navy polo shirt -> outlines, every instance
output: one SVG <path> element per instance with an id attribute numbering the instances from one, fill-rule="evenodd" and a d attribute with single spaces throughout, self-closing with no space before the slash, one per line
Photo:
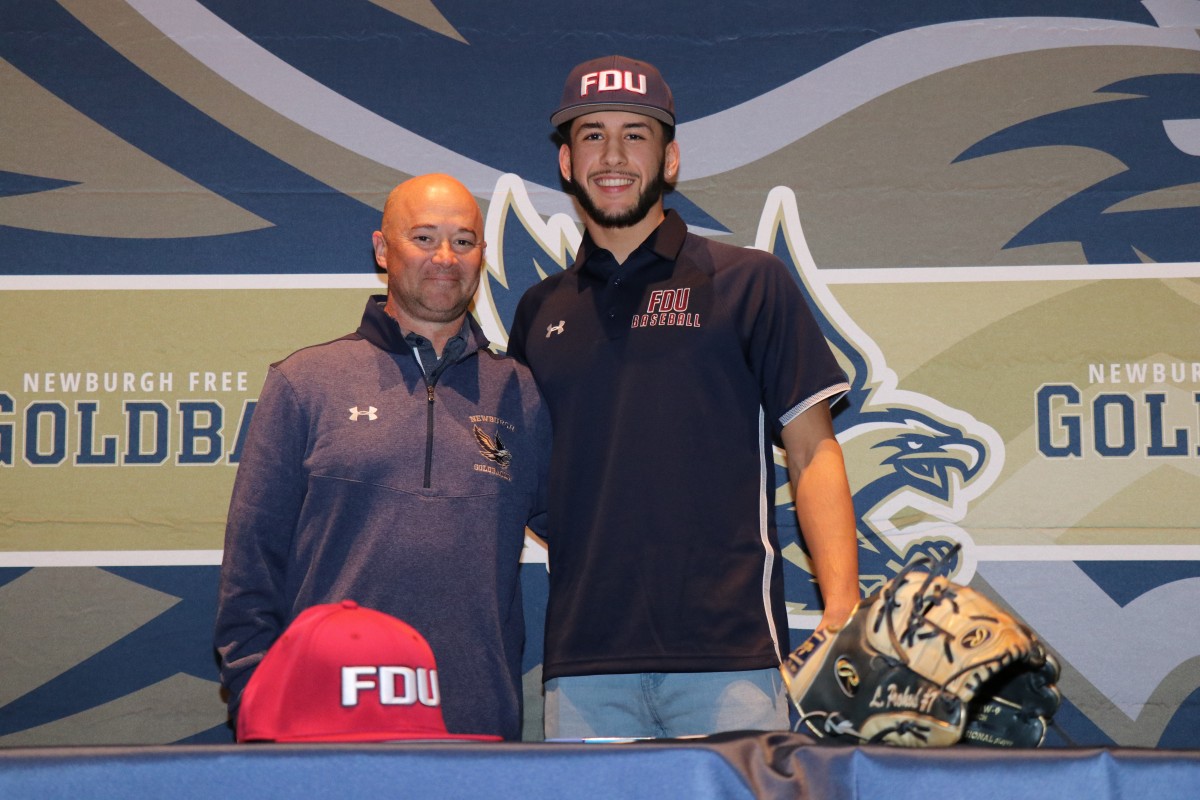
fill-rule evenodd
<path id="1" fill-rule="evenodd" d="M 786 423 L 814 403 L 841 395 L 849 386 L 788 269 L 774 255 L 719 243 L 689 233 L 679 216 L 670 211 L 661 225 L 622 265 L 585 236 L 575 265 L 533 286 L 520 301 L 511 330 L 508 352 L 530 366 L 550 410 L 554 430 L 547 537 L 550 556 L 550 586 L 543 678 L 604 673 L 724 671 L 773 667 L 788 649 L 787 622 L 775 526 L 772 442 Z"/>

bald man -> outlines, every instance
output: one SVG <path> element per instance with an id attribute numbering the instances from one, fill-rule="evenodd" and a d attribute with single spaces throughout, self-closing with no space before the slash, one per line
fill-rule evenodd
<path id="1" fill-rule="evenodd" d="M 387 295 L 369 298 L 358 331 L 331 342 L 305 348 L 271 366 L 251 421 L 229 508 L 215 637 L 232 718 L 236 716 L 242 690 L 268 648 L 299 613 L 310 606 L 349 599 L 404 620 L 428 639 L 437 660 L 443 713 L 449 732 L 520 738 L 520 670 L 524 629 L 517 567 L 527 522 L 543 512 L 550 437 L 549 419 L 530 373 L 514 360 L 492 353 L 481 330 L 467 310 L 479 281 L 484 250 L 482 214 L 470 191 L 448 175 L 427 175 L 410 179 L 391 192 L 372 242 L 377 264 L 387 273 Z"/>

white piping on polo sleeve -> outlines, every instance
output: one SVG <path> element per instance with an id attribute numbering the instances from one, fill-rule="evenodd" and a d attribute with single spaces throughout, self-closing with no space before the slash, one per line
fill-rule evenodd
<path id="1" fill-rule="evenodd" d="M 780 417 L 780 426 L 785 427 L 807 410 L 821 401 L 830 399 L 830 406 L 850 390 L 850 383 L 842 382 L 831 386 L 813 395 L 800 403 Z"/>

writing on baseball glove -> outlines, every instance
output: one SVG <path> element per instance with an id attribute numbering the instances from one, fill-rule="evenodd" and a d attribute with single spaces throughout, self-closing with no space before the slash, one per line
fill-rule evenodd
<path id="1" fill-rule="evenodd" d="M 944 574 L 953 552 L 939 562 L 916 559 L 865 601 L 860 602 L 842 629 L 818 631 L 788 656 L 780 668 L 791 700 L 800 714 L 802 726 L 818 737 L 861 743 L 880 743 L 913 747 L 946 746 L 958 743 L 969 728 L 971 743 L 985 745 L 1035 746 L 1041 742 L 1047 722 L 1058 706 L 1057 665 L 1031 630 L 975 590 L 953 583 Z"/>

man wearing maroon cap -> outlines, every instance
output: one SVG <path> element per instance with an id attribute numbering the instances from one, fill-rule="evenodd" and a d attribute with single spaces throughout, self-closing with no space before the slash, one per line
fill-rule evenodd
<path id="1" fill-rule="evenodd" d="M 560 130 L 560 174 L 582 209 L 586 233 L 574 265 L 531 288 L 521 300 L 512 326 L 508 352 L 530 366 L 550 408 L 554 426 L 548 529 L 550 584 L 544 663 L 547 738 L 686 736 L 727 730 L 787 728 L 789 711 L 777 665 L 789 650 L 779 546 L 773 518 L 773 441 L 784 445 L 799 521 L 824 598 L 822 625 L 841 625 L 858 599 L 855 520 L 842 454 L 833 432 L 829 405 L 850 388 L 792 277 L 779 259 L 762 252 L 711 241 L 690 233 L 678 215 L 663 208 L 663 193 L 679 174 L 673 94 L 654 66 L 617 55 L 582 63 L 571 72 L 552 122 Z"/>

